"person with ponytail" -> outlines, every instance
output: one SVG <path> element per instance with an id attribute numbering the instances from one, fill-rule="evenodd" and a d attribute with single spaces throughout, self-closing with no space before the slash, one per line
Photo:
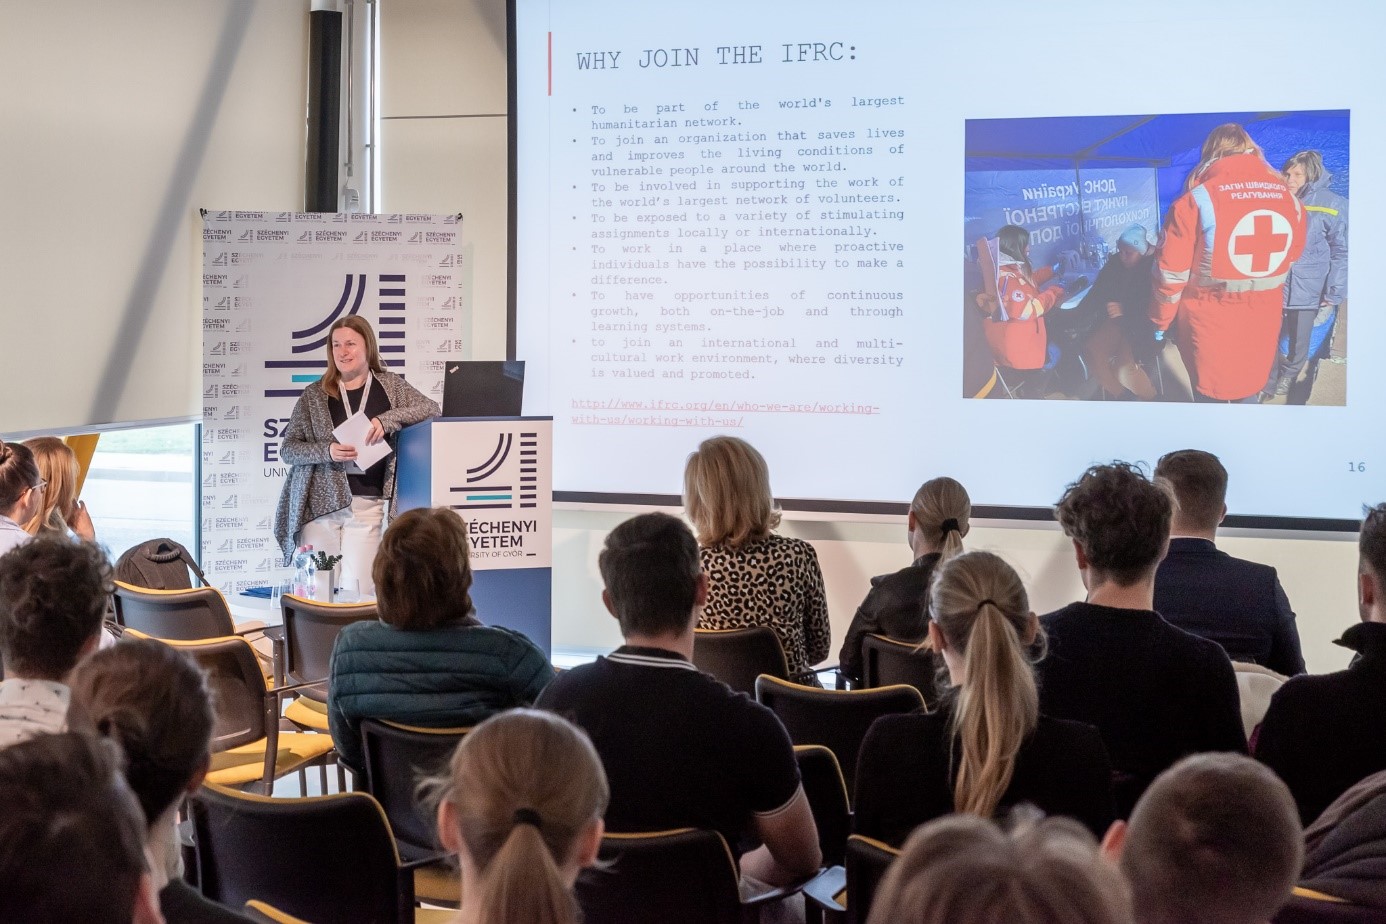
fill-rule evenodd
<path id="1" fill-rule="evenodd" d="M 31 450 L 23 444 L 0 441 L 0 555 L 26 543 L 32 538 L 22 525 L 42 509 L 44 493 L 46 486 Z"/>
<path id="2" fill-rule="evenodd" d="M 963 552 L 963 538 L 969 533 L 970 497 L 960 482 L 948 477 L 938 477 L 925 482 L 917 491 L 910 505 L 907 521 L 907 541 L 914 556 L 913 564 L 897 572 L 872 578 L 871 588 L 853 617 L 839 654 L 840 672 L 856 685 L 862 681 L 862 642 L 867 634 L 878 634 L 902 641 L 919 643 L 927 641 L 929 587 L 937 565 Z"/>
<path id="3" fill-rule="evenodd" d="M 581 869 L 594 864 L 604 829 L 602 820 L 609 798 L 608 783 L 599 757 L 584 732 L 553 713 L 518 708 L 487 719 L 466 736 L 452 757 L 449 775 L 442 783 L 438 813 L 440 843 L 459 857 L 462 881 L 458 924 L 577 924 L 581 917 L 571 890 Z"/>
<path id="4" fill-rule="evenodd" d="M 1048 814 L 1070 816 L 1100 837 L 1114 818 L 1110 763 L 1097 729 L 1085 724 L 1048 718 L 1041 714 L 1031 652 L 1043 649 L 1043 635 L 1019 576 L 1000 556 L 980 551 L 961 554 L 939 566 L 931 591 L 929 639 L 944 661 L 939 684 L 947 688 L 943 705 L 936 713 L 887 716 L 874 722 L 863 744 L 858 766 L 855 823 L 857 832 L 899 846 L 917 825 L 953 811 L 991 818 L 1019 803 L 1030 802 Z"/>

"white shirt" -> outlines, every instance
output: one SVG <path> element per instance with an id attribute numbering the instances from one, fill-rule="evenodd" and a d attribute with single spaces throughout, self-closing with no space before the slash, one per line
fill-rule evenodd
<path id="1" fill-rule="evenodd" d="M 56 733 L 65 730 L 70 691 L 66 685 L 48 680 L 11 678 L 0 682 L 0 747 L 5 747 L 45 733 Z"/>
<path id="2" fill-rule="evenodd" d="M 14 548 L 33 539 L 21 526 L 6 516 L 0 514 L 0 556 Z"/>

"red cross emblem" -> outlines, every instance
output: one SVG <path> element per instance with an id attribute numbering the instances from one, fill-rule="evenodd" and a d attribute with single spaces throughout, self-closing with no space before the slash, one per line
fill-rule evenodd
<path id="1" fill-rule="evenodd" d="M 1246 214 L 1235 226 L 1229 239 L 1229 256 L 1236 269 L 1247 277 L 1255 278 L 1268 276 L 1280 269 L 1283 257 L 1289 252 L 1293 236 L 1293 227 L 1286 217 L 1277 212 L 1266 210 L 1259 210 Z"/>

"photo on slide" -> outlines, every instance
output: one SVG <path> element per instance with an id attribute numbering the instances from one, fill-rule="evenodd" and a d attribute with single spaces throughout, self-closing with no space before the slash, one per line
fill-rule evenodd
<path id="1" fill-rule="evenodd" d="M 1345 406 L 1348 284 L 1349 111 L 1329 110 L 967 120 L 964 215 L 964 397 Z"/>

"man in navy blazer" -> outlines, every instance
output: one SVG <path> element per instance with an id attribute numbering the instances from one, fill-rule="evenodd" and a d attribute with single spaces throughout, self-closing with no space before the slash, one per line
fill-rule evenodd
<path id="1" fill-rule="evenodd" d="M 1154 607 L 1166 620 L 1188 632 L 1219 643 L 1233 661 L 1253 662 L 1290 677 L 1306 672 L 1295 617 L 1273 567 L 1236 558 L 1216 548 L 1215 534 L 1226 513 L 1227 471 L 1215 455 L 1199 450 L 1187 449 L 1166 454 L 1158 461 L 1153 476 L 1171 486 L 1176 500 L 1169 551 L 1156 573 Z"/>

